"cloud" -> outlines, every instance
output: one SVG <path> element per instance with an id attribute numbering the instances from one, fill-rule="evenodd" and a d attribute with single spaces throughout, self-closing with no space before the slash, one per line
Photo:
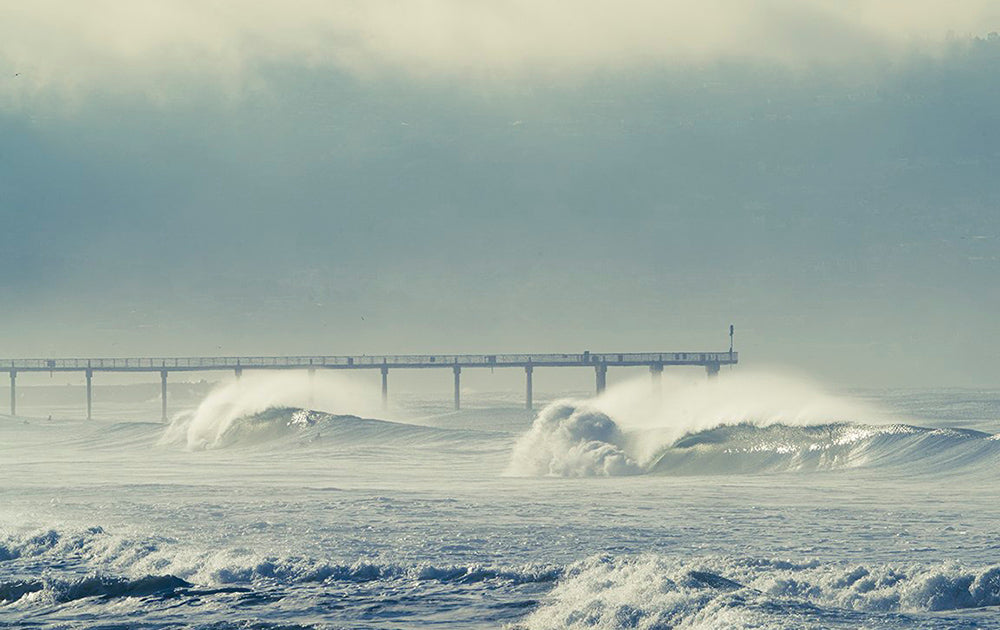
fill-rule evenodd
<path id="1" fill-rule="evenodd" d="M 321 67 L 367 77 L 396 74 L 421 78 L 508 79 L 528 77 L 576 77 L 595 71 L 629 70 L 736 58 L 798 66 L 814 63 L 852 63 L 901 54 L 916 47 L 933 50 L 952 32 L 960 36 L 1000 30 L 1000 5 L 993 0 L 961 0 L 951 3 L 928 0 L 637 0 L 622 2 L 595 0 L 259 0 L 252 3 L 223 0 L 36 0 L 0 5 L 0 93 L 8 99 L 27 99 L 46 93 L 140 92 L 165 99 L 207 82 L 219 89 L 241 91 L 258 81 L 265 66 Z"/>

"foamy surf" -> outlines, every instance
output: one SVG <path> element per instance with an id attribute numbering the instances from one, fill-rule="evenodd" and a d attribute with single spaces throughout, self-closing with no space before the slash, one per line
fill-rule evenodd
<path id="1" fill-rule="evenodd" d="M 506 588 L 528 585 L 548 586 L 562 575 L 562 567 L 537 563 L 506 565 L 485 563 L 437 564 L 426 562 L 395 562 L 375 557 L 362 557 L 348 563 L 320 556 L 278 555 L 237 546 L 217 549 L 207 553 L 175 539 L 117 534 L 96 527 L 83 530 L 50 530 L 0 537 L 0 560 L 4 572 L 0 584 L 0 614 L 4 608 L 27 611 L 89 599 L 92 605 L 108 605 L 115 599 L 137 599 L 153 607 L 166 600 L 197 602 L 210 598 L 236 594 L 255 596 L 301 588 L 335 592 L 341 589 L 376 591 L 381 589 L 418 591 L 439 589 Z M 33 568 L 42 565 L 51 567 L 39 576 Z"/>
<path id="2" fill-rule="evenodd" d="M 954 564 L 833 564 L 816 561 L 794 562 L 780 559 L 711 557 L 696 559 L 682 559 L 648 555 L 632 557 L 595 556 L 573 565 L 538 609 L 511 628 L 526 630 L 588 629 L 611 630 L 625 629 L 656 630 L 671 628 L 848 628 L 890 625 L 920 626 L 924 614 L 1000 605 L 1000 565 L 985 565 L 973 567 Z"/>

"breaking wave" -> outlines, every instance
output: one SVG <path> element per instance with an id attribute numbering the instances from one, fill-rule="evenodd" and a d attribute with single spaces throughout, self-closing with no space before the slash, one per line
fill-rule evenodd
<path id="1" fill-rule="evenodd" d="M 320 443 L 324 440 L 335 440 L 339 443 L 371 443 L 387 441 L 409 441 L 416 444 L 437 439 L 455 438 L 454 432 L 416 425 L 327 413 L 305 409 L 288 407 L 275 407 L 227 420 L 224 430 L 212 436 L 211 440 L 200 439 L 192 443 L 187 438 L 186 426 L 183 422 L 168 431 L 160 443 L 178 443 L 193 449 L 215 449 L 289 441 L 297 445 Z"/>
<path id="2" fill-rule="evenodd" d="M 312 377 L 302 374 L 246 374 L 241 380 L 222 383 L 207 396 L 193 412 L 178 414 L 164 433 L 161 443 L 182 444 L 191 449 L 215 448 L 241 442 L 265 441 L 286 435 L 289 429 L 300 429 L 313 424 L 320 418 L 308 414 L 312 413 L 332 417 L 353 418 L 374 416 L 377 408 L 363 392 L 364 388 L 346 376 L 316 372 Z M 300 410 L 300 415 L 291 415 Z"/>
<path id="3" fill-rule="evenodd" d="M 649 473 L 668 474 L 727 474 L 838 470 L 868 467 L 901 467 L 908 472 L 941 473 L 967 469 L 983 462 L 1000 463 L 1000 439 L 987 433 L 965 429 L 933 429 L 900 424 L 888 425 L 866 425 L 846 423 L 794 426 L 779 424 L 760 426 L 748 423 L 725 425 L 686 435 L 657 451 L 648 460 L 640 460 L 633 445 L 645 439 L 657 439 L 642 432 L 623 432 L 603 413 L 562 404 L 544 411 L 531 429 L 515 446 L 508 472 L 515 475 L 534 476 L 611 476 Z"/>
<path id="4" fill-rule="evenodd" d="M 1000 438 L 970 429 L 924 428 L 892 420 L 875 410 L 835 398 L 796 382 L 784 387 L 781 382 L 750 376 L 717 385 L 713 383 L 679 387 L 661 399 L 651 394 L 647 383 L 640 390 L 633 384 L 591 401 L 563 400 L 550 405 L 540 412 L 530 429 L 516 442 L 506 474 L 525 476 L 611 476 L 645 474 L 727 474 L 835 470 L 865 467 L 904 467 L 911 472 L 946 472 L 970 468 L 983 462 L 1000 463 Z"/>
<path id="5" fill-rule="evenodd" d="M 541 606 L 513 627 L 525 630 L 588 628 L 592 629 L 731 628 L 787 627 L 791 618 L 797 627 L 820 628 L 869 626 L 881 615 L 900 621 L 900 616 L 959 610 L 1000 605 L 1000 566 L 965 567 L 958 565 L 879 564 L 867 565 L 846 565 L 749 558 L 710 558 L 687 560 L 653 556 L 623 557 L 597 556 L 572 565 Z"/>
<path id="6" fill-rule="evenodd" d="M 545 408 L 538 416 L 529 432 L 519 440 L 515 447 L 508 471 L 517 474 L 529 476 L 610 476 L 640 474 L 645 470 L 627 451 L 626 437 L 612 419 L 599 411 L 565 401 L 555 403 Z"/>

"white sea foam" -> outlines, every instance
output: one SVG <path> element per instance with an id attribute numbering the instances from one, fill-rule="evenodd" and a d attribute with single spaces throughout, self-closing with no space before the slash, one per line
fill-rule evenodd
<path id="1" fill-rule="evenodd" d="M 314 557 L 271 555 L 237 547 L 205 551 L 168 538 L 149 538 L 110 533 L 98 528 L 75 531 L 48 530 L 0 539 L 1 562 L 23 562 L 27 567 L 46 560 L 51 566 L 74 562 L 81 577 L 29 576 L 3 580 L 0 584 L 0 604 L 18 602 L 21 607 L 92 597 L 139 597 L 195 588 L 258 587 L 265 584 L 324 584 L 384 582 L 427 582 L 468 584 L 491 582 L 511 585 L 558 582 L 539 607 L 517 626 L 537 630 L 549 628 L 584 628 L 754 627 L 771 619 L 786 621 L 790 613 L 805 606 L 883 613 L 918 613 L 1000 605 L 1000 566 L 951 563 L 847 563 L 736 556 L 706 556 L 694 558 L 657 555 L 595 555 L 565 567 L 544 564 L 496 565 L 474 563 L 459 565 L 409 564 L 364 557 L 347 564 Z"/>
<path id="2" fill-rule="evenodd" d="M 665 628 L 738 628 L 788 627 L 791 620 L 796 627 L 828 628 L 823 609 L 842 609 L 879 613 L 918 613 L 1000 605 L 1000 566 L 965 567 L 955 564 L 842 565 L 809 561 L 800 563 L 770 559 L 712 557 L 690 560 L 653 556 L 620 557 L 596 556 L 574 564 L 538 609 L 514 627 L 530 630 L 581 629 L 617 630 L 627 628 L 650 630 Z"/>

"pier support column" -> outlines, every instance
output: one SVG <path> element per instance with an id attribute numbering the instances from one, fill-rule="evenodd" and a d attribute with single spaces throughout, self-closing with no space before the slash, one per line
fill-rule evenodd
<path id="1" fill-rule="evenodd" d="M 309 382 L 309 388 L 308 405 L 310 409 L 314 406 L 315 402 L 315 376 L 316 370 L 312 367 L 308 368 Z"/>
<path id="2" fill-rule="evenodd" d="M 524 368 L 524 408 L 530 411 L 534 408 L 534 403 L 532 400 L 531 373 L 535 371 L 535 367 L 532 365 L 526 365 Z"/>
<path id="3" fill-rule="evenodd" d="M 237 381 L 240 380 L 243 372 L 243 368 L 241 367 L 236 367 L 234 370 L 235 377 Z"/>
<path id="4" fill-rule="evenodd" d="M 605 391 L 606 387 L 607 366 L 603 363 L 599 363 L 595 365 L 596 379 L 596 393 L 599 395 Z"/>
<path id="5" fill-rule="evenodd" d="M 16 413 L 16 382 L 17 372 L 14 370 L 10 370 L 9 374 L 10 376 L 10 415 L 15 417 Z"/>
<path id="6" fill-rule="evenodd" d="M 160 371 L 161 381 L 161 419 L 165 424 L 167 421 L 167 376 L 168 372 L 165 370 Z"/>
<path id="7" fill-rule="evenodd" d="M 533 385 L 532 381 L 533 375 L 533 366 L 529 365 L 525 367 L 526 387 L 526 410 L 532 411 L 533 407 Z"/>
<path id="8" fill-rule="evenodd" d="M 88 368 L 85 373 L 86 379 L 87 420 L 92 420 L 92 386 L 93 370 Z"/>
<path id="9" fill-rule="evenodd" d="M 385 409 L 388 407 L 388 367 L 384 366 L 381 369 L 381 392 L 382 408 Z"/>
<path id="10" fill-rule="evenodd" d="M 649 367 L 651 377 L 652 387 L 655 395 L 660 395 L 662 392 L 662 380 L 663 364 L 654 364 Z"/>
<path id="11" fill-rule="evenodd" d="M 453 367 L 454 377 L 454 408 L 459 411 L 460 408 L 460 381 L 461 367 L 457 365 Z"/>
<path id="12" fill-rule="evenodd" d="M 708 363 L 705 367 L 708 378 L 711 379 L 717 377 L 720 370 L 720 365 L 717 363 Z"/>

